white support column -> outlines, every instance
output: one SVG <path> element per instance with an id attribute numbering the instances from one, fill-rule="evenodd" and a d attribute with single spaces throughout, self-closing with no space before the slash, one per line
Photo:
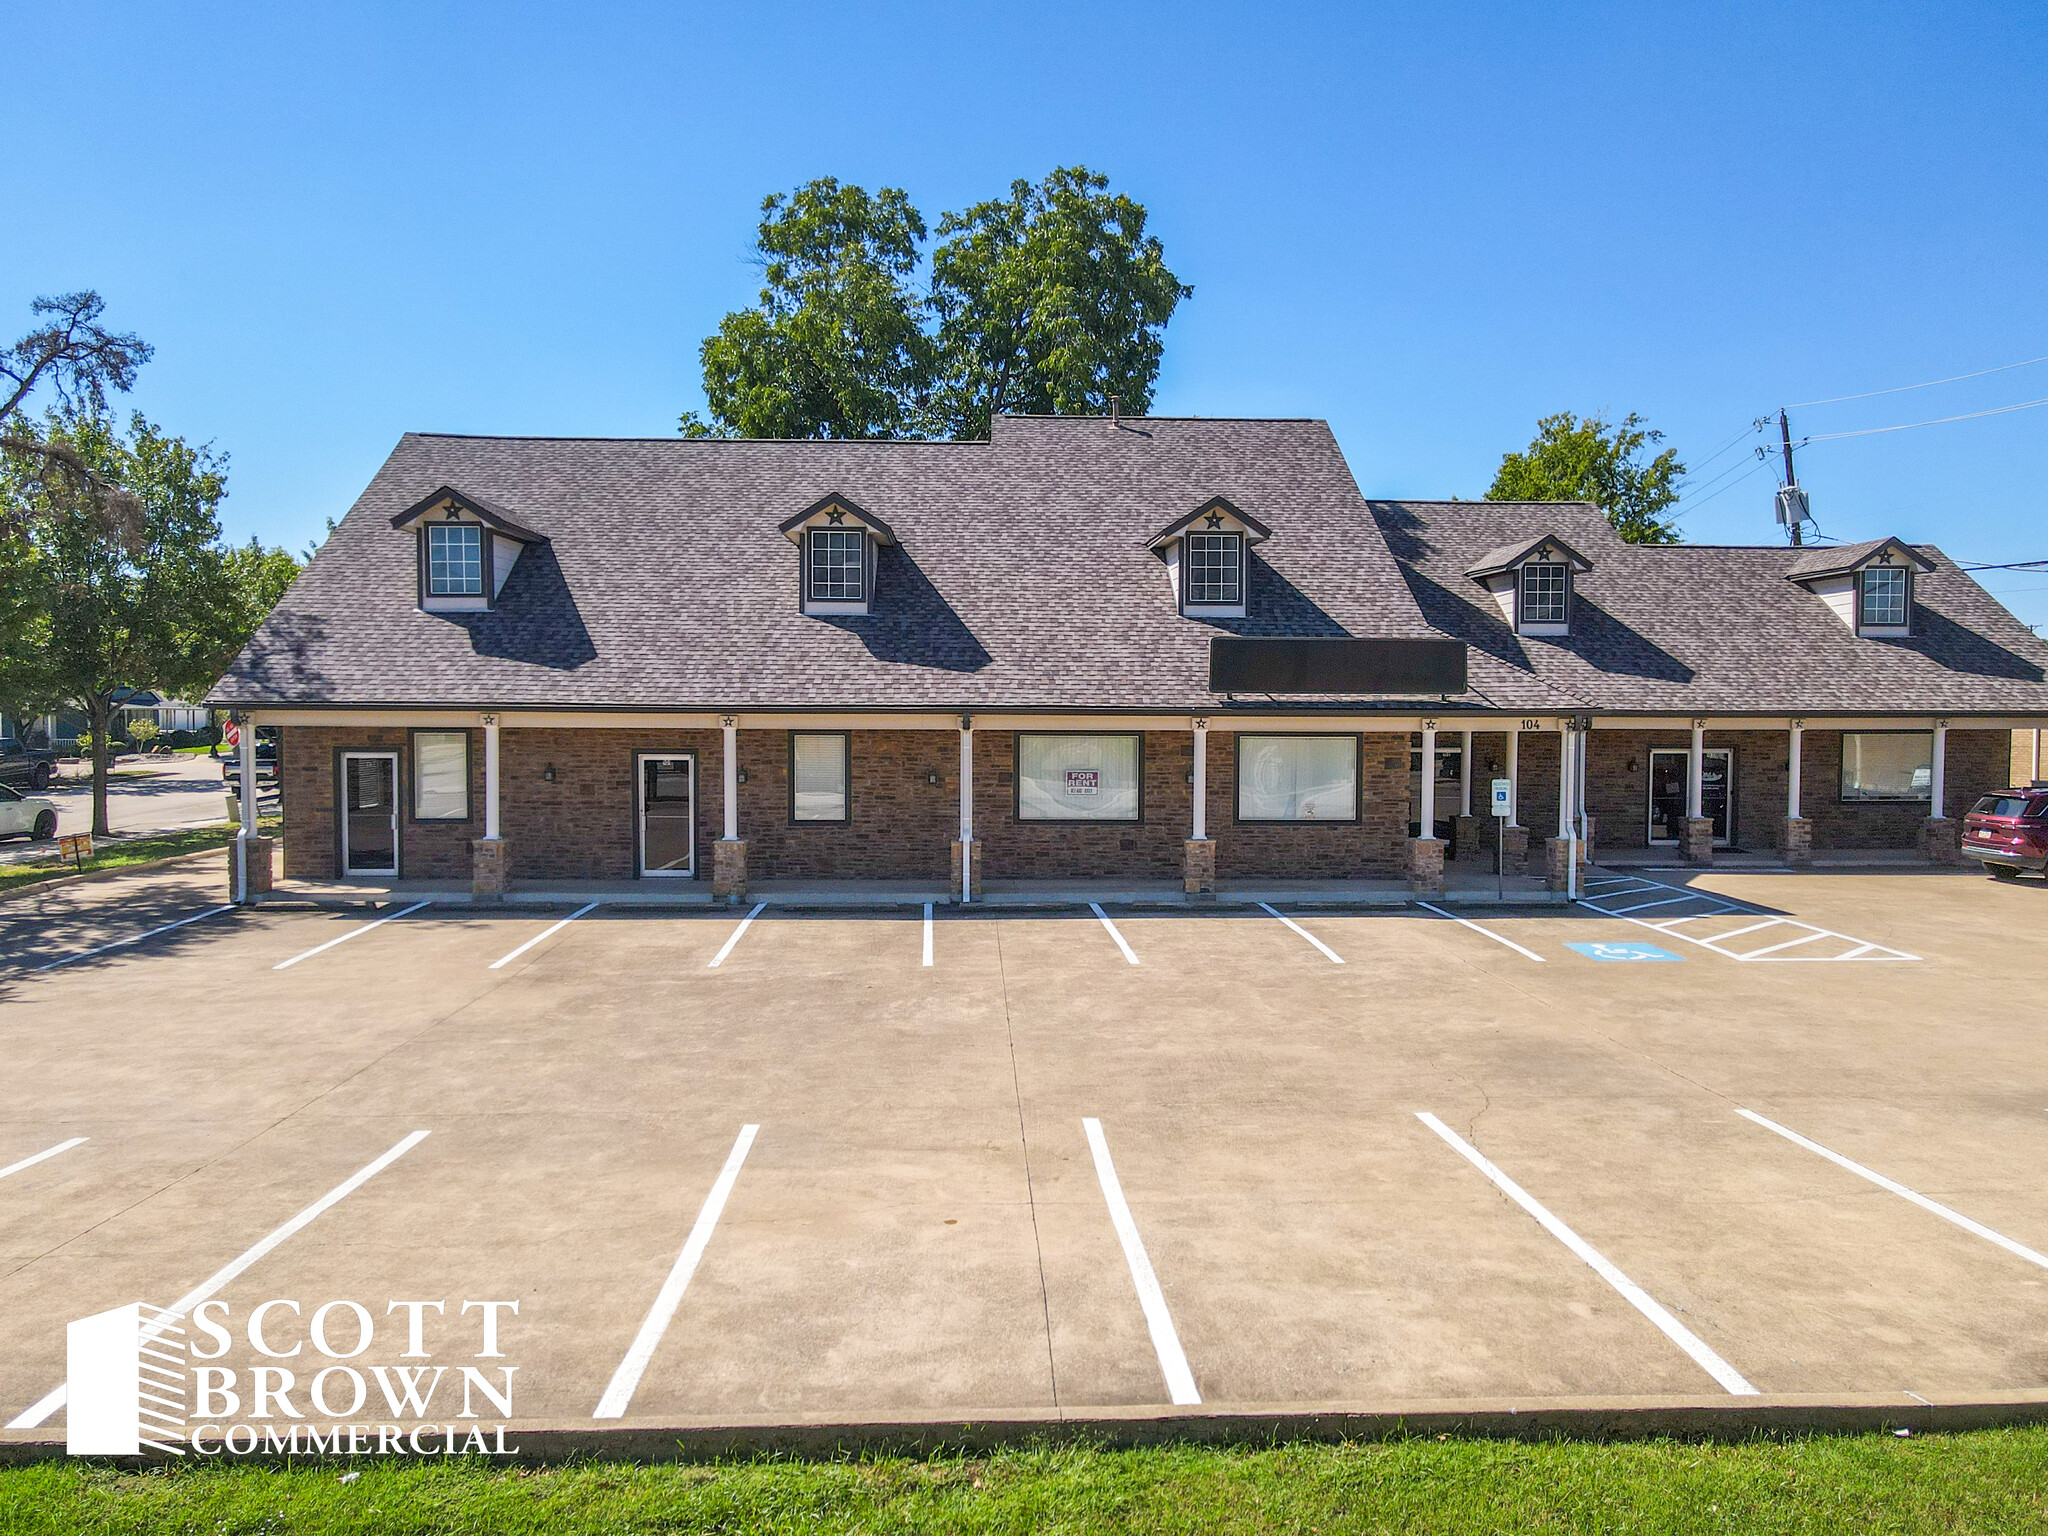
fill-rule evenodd
<path id="1" fill-rule="evenodd" d="M 1695 819 L 1703 817 L 1704 724 L 1696 720 L 1692 727 L 1689 747 L 1686 810 L 1687 817 Z"/>
<path id="2" fill-rule="evenodd" d="M 1197 841 L 1206 840 L 1206 740 L 1208 732 L 1206 721 L 1198 719 L 1193 725 L 1192 806 L 1192 838 Z"/>
<path id="3" fill-rule="evenodd" d="M 1571 721 L 1559 721 L 1556 725 L 1556 836 L 1567 839 L 1571 834 L 1571 783 L 1575 769 L 1571 764 Z"/>
<path id="4" fill-rule="evenodd" d="M 1790 724 L 1788 731 L 1789 747 L 1786 815 L 1788 819 L 1799 820 L 1802 815 L 1802 773 L 1803 725 L 1796 721 Z"/>
<path id="5" fill-rule="evenodd" d="M 1510 784 L 1508 806 L 1507 826 L 1519 826 L 1519 727 L 1517 723 L 1511 723 L 1506 733 L 1505 775 Z"/>
<path id="6" fill-rule="evenodd" d="M 1945 754 L 1947 729 L 1946 721 L 1936 723 L 1933 729 L 1929 819 L 1940 819 L 1945 817 Z"/>
<path id="7" fill-rule="evenodd" d="M 500 725 L 498 715 L 486 713 L 483 717 L 484 732 L 485 800 L 485 838 L 495 840 L 501 837 L 500 792 Z"/>
<path id="8" fill-rule="evenodd" d="M 739 839 L 738 798 L 737 722 L 735 717 L 724 717 L 722 724 L 723 826 L 723 840 L 736 843 Z"/>
<path id="9" fill-rule="evenodd" d="M 973 732 L 971 724 L 963 723 L 960 733 L 960 765 L 959 840 L 964 844 L 973 842 Z"/>
<path id="10" fill-rule="evenodd" d="M 1437 731 L 1433 721 L 1423 723 L 1422 731 L 1419 836 L 1424 839 L 1434 838 L 1436 767 L 1436 745 Z"/>
<path id="11" fill-rule="evenodd" d="M 1472 750 L 1473 733 L 1469 730 L 1460 731 L 1461 750 L 1460 757 L 1460 818 L 1470 818 L 1472 814 L 1472 793 L 1473 783 Z"/>
<path id="12" fill-rule="evenodd" d="M 2032 733 L 2032 739 L 2030 783 L 2037 782 L 2041 779 L 2041 729 L 2037 726 Z"/>
<path id="13" fill-rule="evenodd" d="M 256 735 L 255 727 L 246 715 L 239 718 L 240 741 L 238 746 L 240 819 L 242 834 L 254 837 L 257 830 Z"/>

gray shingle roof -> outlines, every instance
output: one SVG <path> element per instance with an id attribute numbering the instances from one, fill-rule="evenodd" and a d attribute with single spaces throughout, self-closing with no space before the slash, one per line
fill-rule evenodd
<path id="1" fill-rule="evenodd" d="M 1921 568 L 1926 569 L 1925 562 L 1911 546 L 1894 537 L 1886 537 L 1852 544 L 1810 547 L 1793 559 L 1786 569 L 1791 579 L 1808 580 L 1847 573 L 1859 567 L 1872 556 L 1888 546 L 1897 548 L 1910 557 L 1922 560 Z"/>
<path id="2" fill-rule="evenodd" d="M 2048 713 L 2048 646 L 1932 546 L 1913 547 L 1932 569 L 1915 581 L 1914 636 L 1900 641 L 1857 636 L 1813 593 L 1788 578 L 1795 558 L 1786 547 L 1642 546 L 1623 542 L 1596 508 L 1582 504 L 1374 501 L 1373 511 L 1426 617 L 1440 630 L 1469 642 L 1473 693 L 1505 700 L 1533 678 L 1602 711 L 1688 713 Z M 1465 574 L 1484 553 L 1534 530 L 1552 530 L 1588 555 L 1594 569 L 1575 579 L 1571 635 L 1554 639 L 1515 636 L 1492 595 Z"/>
<path id="3" fill-rule="evenodd" d="M 987 444 L 538 439 L 407 435 L 210 697 L 214 703 L 658 708 L 1209 709 L 1208 640 L 1216 634 L 1420 637 L 1430 634 L 1325 423 L 1316 421 L 1000 418 Z M 426 614 L 416 609 L 415 540 L 389 519 L 443 484 L 483 499 L 549 540 L 524 551 L 491 612 Z M 1246 620 L 1190 620 L 1177 614 L 1165 566 L 1144 544 L 1165 521 L 1221 495 L 1274 530 L 1251 560 Z M 881 550 L 872 617 L 807 617 L 797 609 L 798 556 L 777 525 L 834 493 L 885 519 L 900 542 Z"/>

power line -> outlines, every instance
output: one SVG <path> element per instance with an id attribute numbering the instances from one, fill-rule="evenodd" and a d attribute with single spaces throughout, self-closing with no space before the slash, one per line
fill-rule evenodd
<path id="1" fill-rule="evenodd" d="M 1744 461 L 1738 460 L 1709 479 L 1689 487 L 1682 493 L 1682 497 L 1687 499 L 1700 495 L 1729 476 L 1744 468 Z"/>
<path id="2" fill-rule="evenodd" d="M 1821 400 L 1794 403 L 1785 409 L 1804 408 L 1869 398 L 1957 382 L 2032 365 L 2048 361 L 2048 355 L 1993 368 L 1937 380 Z"/>
<path id="3" fill-rule="evenodd" d="M 1681 516 L 1686 515 L 1745 481 L 1759 469 L 1767 466 L 1770 462 L 1768 458 L 1761 458 L 1749 467 L 1747 472 L 1687 506 L 1677 515 Z"/>
<path id="4" fill-rule="evenodd" d="M 1801 439 L 1801 446 L 1813 443 L 1887 433 L 1927 426 L 2010 413 L 2048 405 L 2048 396 L 2033 401 L 1925 421 L 1872 429 L 1812 435 Z"/>

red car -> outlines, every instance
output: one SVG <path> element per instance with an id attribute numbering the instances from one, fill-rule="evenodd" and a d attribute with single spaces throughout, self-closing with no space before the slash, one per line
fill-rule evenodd
<path id="1" fill-rule="evenodd" d="M 2014 789 L 1983 797 L 1965 817 L 1961 851 L 1965 857 L 1979 860 L 1992 877 L 2008 880 L 2016 878 L 2024 870 L 2048 873 L 2048 788 Z"/>

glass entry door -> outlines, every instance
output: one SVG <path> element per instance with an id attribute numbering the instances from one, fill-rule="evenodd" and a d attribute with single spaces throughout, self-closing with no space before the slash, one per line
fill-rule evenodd
<path id="1" fill-rule="evenodd" d="M 1686 813 L 1689 752 L 1684 749 L 1653 749 L 1650 753 L 1649 841 L 1653 844 L 1677 845 Z M 1732 753 L 1730 749 L 1705 749 L 1702 768 L 1702 811 L 1713 823 L 1713 841 L 1716 846 L 1729 846 L 1732 835 L 1731 815 Z"/>
<path id="2" fill-rule="evenodd" d="M 644 755 L 637 758 L 640 873 L 649 877 L 690 877 L 694 875 L 695 758 L 687 755 L 664 756 Z"/>
<path id="3" fill-rule="evenodd" d="M 344 875 L 398 874 L 398 759 L 396 753 L 344 753 L 342 760 L 343 799 L 342 832 L 342 866 Z"/>

